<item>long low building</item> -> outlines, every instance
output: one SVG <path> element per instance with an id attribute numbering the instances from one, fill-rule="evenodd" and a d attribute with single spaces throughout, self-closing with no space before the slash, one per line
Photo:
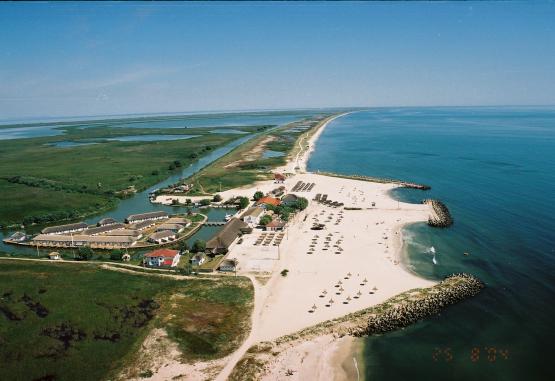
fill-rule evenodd
<path id="1" fill-rule="evenodd" d="M 163 230 L 165 231 L 160 231 L 152 234 L 148 237 L 148 241 L 152 242 L 153 243 L 161 244 L 169 242 L 175 240 L 177 234 L 173 232 L 168 230 Z"/>
<path id="2" fill-rule="evenodd" d="M 163 219 L 170 217 L 168 213 L 163 211 L 156 211 L 154 212 L 150 212 L 139 214 L 135 214 L 131 215 L 126 218 L 126 222 L 130 224 L 149 220 L 151 221 Z"/>
<path id="3" fill-rule="evenodd" d="M 106 233 L 119 229 L 125 228 L 127 226 L 121 223 L 115 223 L 113 224 L 103 225 L 96 227 L 92 227 L 88 228 L 83 231 L 83 234 L 90 235 L 96 235 L 104 233 Z"/>
<path id="4" fill-rule="evenodd" d="M 215 255 L 216 254 L 224 254 L 228 251 L 230 247 L 241 234 L 252 231 L 252 229 L 244 222 L 236 218 L 232 218 L 229 222 L 225 224 L 222 230 L 220 231 L 206 243 L 206 249 L 207 253 Z"/>
<path id="5" fill-rule="evenodd" d="M 137 241 L 135 238 L 128 236 L 105 236 L 99 235 L 95 236 L 87 235 L 64 235 L 40 234 L 33 239 L 33 244 L 38 246 L 57 247 L 74 247 L 89 246 L 92 248 L 98 248 L 107 249 L 133 247 Z"/>
<path id="6" fill-rule="evenodd" d="M 47 227 L 43 229 L 42 229 L 41 233 L 46 234 L 63 234 L 83 231 L 89 227 L 86 223 L 82 222 L 78 223 L 69 224 Z"/>

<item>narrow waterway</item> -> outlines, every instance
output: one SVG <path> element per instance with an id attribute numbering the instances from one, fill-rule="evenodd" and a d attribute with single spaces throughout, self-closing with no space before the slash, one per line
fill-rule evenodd
<path id="1" fill-rule="evenodd" d="M 263 132 L 241 137 L 222 147 L 219 147 L 182 170 L 181 172 L 177 173 L 139 193 L 128 199 L 120 200 L 116 208 L 101 214 L 93 216 L 84 220 L 87 224 L 93 224 L 103 218 L 110 217 L 122 222 L 128 215 L 145 212 L 162 210 L 172 213 L 184 213 L 190 209 L 194 211 L 200 211 L 204 214 L 208 215 L 209 220 L 222 220 L 229 211 L 221 208 L 208 208 L 198 209 L 181 206 L 167 206 L 159 204 L 153 204 L 149 201 L 148 194 L 155 190 L 173 184 L 181 179 L 190 177 L 208 165 L 231 151 L 235 148 L 261 134 L 280 127 L 293 121 L 287 121 Z M 36 253 L 36 249 L 13 245 L 4 244 L 2 240 L 18 229 L 0 231 L 0 250 L 6 252 L 17 254 L 32 254 Z M 199 231 L 189 238 L 190 242 L 199 239 L 206 240 L 223 227 L 215 226 L 208 227 L 204 226 Z M 296 120 L 304 119 L 305 115 Z"/>

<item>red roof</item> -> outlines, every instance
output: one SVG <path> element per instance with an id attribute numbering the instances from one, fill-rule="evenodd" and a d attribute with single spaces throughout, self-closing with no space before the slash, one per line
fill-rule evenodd
<path id="1" fill-rule="evenodd" d="M 274 179 L 276 180 L 285 181 L 286 177 L 284 175 L 276 173 L 275 175 L 274 173 Z"/>
<path id="2" fill-rule="evenodd" d="M 166 259 L 165 261 L 164 259 L 163 265 L 171 266 L 173 262 L 174 261 L 170 259 Z"/>
<path id="3" fill-rule="evenodd" d="M 145 254 L 145 257 L 157 257 L 174 258 L 179 252 L 180 251 L 168 249 L 158 249 Z"/>
<path id="4" fill-rule="evenodd" d="M 260 199 L 259 199 L 257 203 L 258 204 L 270 204 L 276 206 L 280 205 L 281 201 L 278 199 L 270 197 L 264 197 Z"/>

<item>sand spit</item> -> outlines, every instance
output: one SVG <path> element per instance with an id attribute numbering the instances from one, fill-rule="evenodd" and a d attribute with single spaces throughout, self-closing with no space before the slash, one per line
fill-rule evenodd
<path id="1" fill-rule="evenodd" d="M 353 379 L 353 372 L 358 371 L 355 358 L 349 370 L 341 366 L 350 355 L 350 349 L 345 352 L 337 354 L 341 348 L 352 342 L 349 336 L 364 336 L 383 333 L 410 325 L 417 321 L 438 313 L 444 308 L 477 294 L 485 286 L 476 278 L 467 274 L 456 274 L 448 277 L 433 287 L 410 290 L 395 296 L 380 304 L 339 318 L 327 321 L 305 329 L 291 335 L 286 335 L 273 341 L 262 342 L 251 347 L 237 365 L 229 377 L 231 381 L 248 380 L 298 380 L 305 379 L 322 380 L 338 380 Z M 350 378 L 346 377 L 350 372 Z"/>

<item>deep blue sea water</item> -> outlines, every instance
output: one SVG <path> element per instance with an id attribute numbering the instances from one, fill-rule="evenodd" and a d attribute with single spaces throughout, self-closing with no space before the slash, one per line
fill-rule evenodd
<path id="1" fill-rule="evenodd" d="M 448 308 L 437 316 L 397 332 L 365 340 L 366 379 L 378 380 L 555 380 L 555 369 L 552 364 L 555 337 L 555 108 L 382 108 L 352 114 L 333 120 L 322 134 L 308 166 L 310 171 L 322 170 L 343 173 L 396 178 L 431 185 L 431 191 L 397 190 L 392 195 L 405 201 L 418 202 L 425 198 L 437 198 L 446 202 L 456 223 L 448 229 L 434 229 L 422 223 L 405 228 L 405 267 L 424 277 L 439 279 L 453 272 L 470 272 L 484 280 L 487 286 L 479 296 Z M 433 264 L 433 246 L 437 265 Z"/>

